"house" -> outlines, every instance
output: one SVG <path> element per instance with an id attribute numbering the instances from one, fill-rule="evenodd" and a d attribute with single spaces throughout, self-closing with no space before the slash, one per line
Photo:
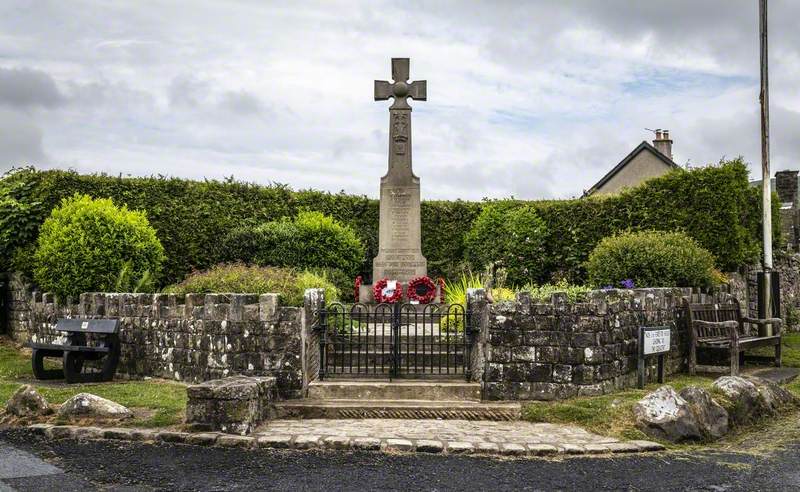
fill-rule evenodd
<path id="1" fill-rule="evenodd" d="M 775 177 L 770 180 L 772 193 L 777 193 L 780 204 L 780 209 L 782 237 L 784 242 L 780 247 L 796 251 L 800 249 L 800 172 L 794 170 L 776 171 Z M 750 182 L 751 186 L 760 188 L 762 180 L 755 180 Z"/>
<path id="2" fill-rule="evenodd" d="M 584 197 L 596 195 L 617 193 L 623 189 L 637 186 L 645 181 L 662 175 L 680 167 L 672 161 L 672 142 L 668 130 L 658 130 L 652 144 L 644 141 L 640 144 L 610 171 L 588 190 L 584 192 Z"/>

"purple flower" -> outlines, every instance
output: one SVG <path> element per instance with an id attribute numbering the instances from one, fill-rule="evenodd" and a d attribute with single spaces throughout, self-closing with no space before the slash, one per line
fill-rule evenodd
<path id="1" fill-rule="evenodd" d="M 630 279 L 626 279 L 620 282 L 622 288 L 628 289 L 632 289 L 635 288 L 634 280 Z"/>
<path id="2" fill-rule="evenodd" d="M 603 290 L 611 290 L 615 288 L 611 285 L 607 285 L 600 288 Z"/>

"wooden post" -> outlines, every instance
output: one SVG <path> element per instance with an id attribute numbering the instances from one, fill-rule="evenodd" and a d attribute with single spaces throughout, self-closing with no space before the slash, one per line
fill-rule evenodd
<path id="1" fill-rule="evenodd" d="M 771 184 L 769 150 L 769 95 L 768 72 L 768 29 L 767 0 L 759 0 L 760 62 L 760 75 L 761 143 L 762 173 L 763 240 L 763 255 L 764 287 L 760 293 L 767 312 L 771 314 L 771 271 L 773 267 L 772 240 L 772 223 Z M 767 336 L 771 335 L 772 327 L 766 325 Z"/>

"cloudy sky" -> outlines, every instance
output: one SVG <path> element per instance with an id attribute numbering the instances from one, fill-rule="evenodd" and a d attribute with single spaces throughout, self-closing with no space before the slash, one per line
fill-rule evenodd
<path id="1" fill-rule="evenodd" d="M 485 197 L 556 198 L 580 195 L 643 140 L 653 138 L 644 128 L 669 128 L 674 140 L 675 161 L 697 166 L 742 154 L 759 174 L 758 51 L 757 0 L 567 1 L 362 1 L 287 2 L 251 1 L 3 1 L 0 5 L 0 171 L 25 164 L 90 172 L 238 179 L 377 196 L 379 177 L 386 171 L 388 102 L 373 102 L 373 80 L 390 78 L 390 57 L 411 57 L 411 78 L 428 80 L 428 101 L 413 103 L 414 170 L 421 176 L 423 198 L 478 199 Z M 800 1 L 770 1 L 770 61 L 773 170 L 800 168 Z"/>

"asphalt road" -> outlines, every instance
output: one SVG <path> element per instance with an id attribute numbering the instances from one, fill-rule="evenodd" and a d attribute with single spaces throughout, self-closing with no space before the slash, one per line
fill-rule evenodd
<path id="1" fill-rule="evenodd" d="M 398 455 L 364 452 L 316 452 L 209 448 L 180 445 L 162 445 L 107 441 L 80 442 L 72 440 L 50 441 L 21 430 L 0 431 L 0 490 L 56 490 L 60 492 L 100 490 L 474 490 L 790 490 L 800 490 L 800 440 L 767 455 L 724 452 L 661 453 L 594 458 L 571 458 L 558 460 L 524 459 L 505 460 L 488 458 L 410 454 Z"/>

